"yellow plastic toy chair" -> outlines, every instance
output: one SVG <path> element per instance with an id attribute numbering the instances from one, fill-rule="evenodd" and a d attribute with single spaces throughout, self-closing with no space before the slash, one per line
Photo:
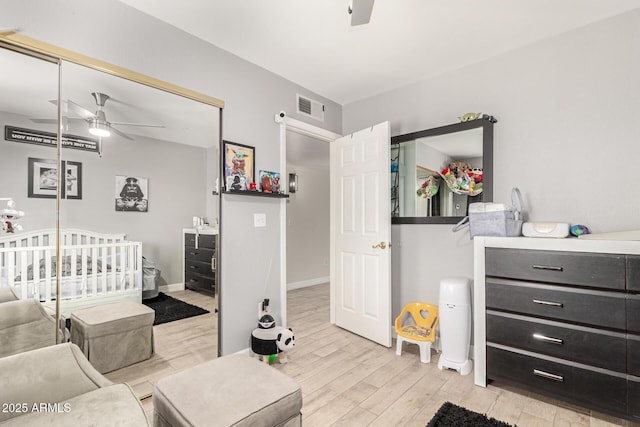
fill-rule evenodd
<path id="1" fill-rule="evenodd" d="M 397 334 L 396 354 L 400 356 L 402 352 L 402 344 L 404 341 L 418 345 L 420 349 L 420 357 L 422 363 L 430 363 L 430 355 L 431 345 L 435 340 L 435 335 L 436 329 L 439 319 L 437 306 L 425 303 L 417 302 L 413 302 L 406 305 L 400 314 L 395 320 L 395 330 Z M 408 322 L 405 325 L 405 317 L 414 321 Z"/>

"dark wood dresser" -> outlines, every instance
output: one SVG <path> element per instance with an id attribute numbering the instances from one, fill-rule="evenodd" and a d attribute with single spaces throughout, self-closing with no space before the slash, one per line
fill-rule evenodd
<path id="1" fill-rule="evenodd" d="M 216 294 L 216 277 L 217 239 L 218 235 L 211 232 L 187 229 L 183 231 L 184 241 L 184 282 L 186 288 L 214 295 Z"/>
<path id="2" fill-rule="evenodd" d="M 640 422 L 640 242 L 623 242 L 575 239 L 475 238 L 474 323 L 475 384 L 485 386 L 491 379 L 507 382 L 529 390 L 590 409 Z"/>

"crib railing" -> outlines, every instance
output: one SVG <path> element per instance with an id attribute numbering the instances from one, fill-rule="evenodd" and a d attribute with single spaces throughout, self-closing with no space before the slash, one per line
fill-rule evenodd
<path id="1" fill-rule="evenodd" d="M 55 299 L 56 282 L 60 271 L 61 296 L 69 299 L 88 298 L 128 291 L 142 289 L 142 244 L 138 242 L 118 241 L 120 242 L 61 245 L 60 250 L 60 266 L 58 266 L 55 246 L 26 246 L 0 247 L 0 286 L 8 286 L 18 291 L 19 298 L 36 298 L 43 302 L 49 302 Z M 77 241 L 87 242 L 86 238 Z"/>

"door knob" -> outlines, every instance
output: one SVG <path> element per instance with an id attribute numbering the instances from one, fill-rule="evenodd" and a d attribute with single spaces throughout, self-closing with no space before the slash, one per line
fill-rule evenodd
<path id="1" fill-rule="evenodd" d="M 381 242 L 377 244 L 372 246 L 372 248 L 376 249 L 374 248 L 386 249 L 387 245 L 385 242 Z"/>

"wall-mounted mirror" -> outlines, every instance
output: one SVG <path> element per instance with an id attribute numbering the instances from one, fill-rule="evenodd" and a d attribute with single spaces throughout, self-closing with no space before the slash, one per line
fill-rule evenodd
<path id="1" fill-rule="evenodd" d="M 495 119 L 489 115 L 483 118 L 392 137 L 391 142 L 391 209 L 392 223 L 397 224 L 424 223 L 443 224 L 456 223 L 467 214 L 469 203 L 491 201 L 493 189 L 493 126 Z"/>

